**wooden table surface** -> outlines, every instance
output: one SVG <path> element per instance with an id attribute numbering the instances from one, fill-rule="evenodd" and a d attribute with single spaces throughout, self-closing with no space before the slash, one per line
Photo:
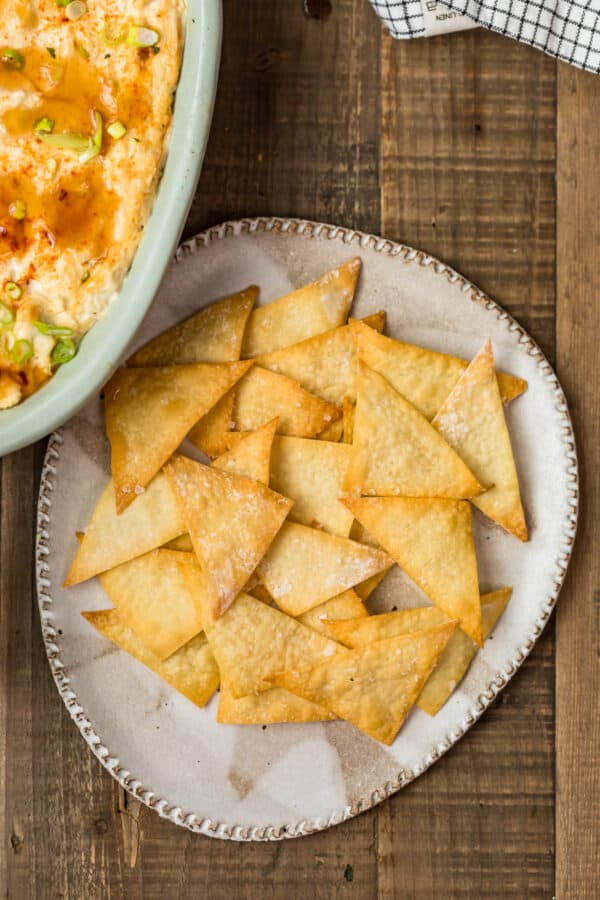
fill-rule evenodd
<path id="1" fill-rule="evenodd" d="M 507 308 L 528 329 L 557 368 L 572 408 L 581 462 L 581 518 L 576 550 L 555 616 L 525 665 L 475 728 L 431 770 L 385 804 L 334 829 L 298 840 L 242 845 L 195 836 L 164 821 L 129 799 L 92 756 L 67 714 L 53 684 L 41 640 L 32 561 L 36 499 L 44 442 L 2 460 L 0 483 L 0 893 L 8 898 L 180 898 L 383 898 L 575 898 L 600 898 L 599 824 L 600 820 L 600 553 L 595 536 L 600 509 L 599 412 L 600 174 L 600 80 L 505 38 L 478 31 L 409 42 L 391 41 L 365 0 L 334 0 L 330 16 L 307 18 L 301 0 L 226 0 L 224 49 L 217 105 L 207 160 L 185 234 L 233 217 L 261 214 L 306 217 L 355 227 L 423 248 L 453 265 Z"/>

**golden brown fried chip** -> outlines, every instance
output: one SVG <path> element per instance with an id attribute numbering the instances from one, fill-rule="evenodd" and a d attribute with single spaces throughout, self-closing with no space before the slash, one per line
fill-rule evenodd
<path id="1" fill-rule="evenodd" d="M 240 292 L 213 303 L 184 321 L 162 333 L 135 353 L 128 361 L 129 367 L 146 367 L 200 363 L 225 363 L 240 360 L 242 341 L 247 322 L 258 295 L 258 287 L 250 286 Z"/>
<path id="2" fill-rule="evenodd" d="M 343 501 L 382 546 L 439 608 L 451 618 L 459 620 L 464 631 L 478 644 L 482 646 L 481 616 L 476 559 L 471 526 L 471 509 L 468 502 L 446 499 L 384 498 L 353 498 Z"/>
<path id="3" fill-rule="evenodd" d="M 112 480 L 107 484 L 95 508 L 91 519 L 66 579 L 65 586 L 74 585 L 154 549 L 184 533 L 186 528 L 176 497 L 163 473 L 159 473 L 150 483 L 143 494 L 138 497 L 136 502 L 118 516 L 116 512 L 114 486 Z"/>
<path id="4" fill-rule="evenodd" d="M 342 488 L 351 459 L 352 449 L 343 444 L 277 435 L 274 440 L 271 458 L 271 485 L 272 489 L 292 499 L 294 504 L 289 517 L 303 524 L 323 528 L 330 532 L 347 537 L 353 520 L 352 514 L 337 500 L 342 494 Z"/>
<path id="5" fill-rule="evenodd" d="M 430 715 L 435 715 L 447 701 L 466 673 L 478 649 L 477 645 L 459 628 L 457 628 L 416 702 L 418 706 Z M 505 588 L 481 596 L 482 625 L 484 637 L 488 637 L 507 604 L 512 592 L 512 588 Z"/>
<path id="6" fill-rule="evenodd" d="M 434 419 L 432 424 L 462 458 L 481 483 L 491 486 L 486 492 L 472 499 L 473 504 L 497 523 L 523 541 L 527 541 L 528 533 L 521 500 L 517 473 L 494 366 L 492 347 L 489 339 L 464 372 Z"/>
<path id="7" fill-rule="evenodd" d="M 341 416 L 337 420 L 333 422 L 315 437 L 319 440 L 337 443 L 341 440 L 343 433 L 343 419 Z"/>
<path id="8" fill-rule="evenodd" d="M 355 258 L 327 273 L 317 280 L 255 310 L 250 316 L 244 337 L 242 356 L 246 358 L 255 357 L 301 341 L 314 335 L 328 330 L 345 322 L 353 299 L 361 264 L 360 258 Z"/>
<path id="9" fill-rule="evenodd" d="M 222 615 L 251 576 L 282 524 L 293 502 L 253 480 L 221 471 L 180 456 L 172 459 L 164 469 L 180 502 L 181 510 L 197 556 L 208 580 L 214 616 Z"/>
<path id="10" fill-rule="evenodd" d="M 343 419 L 343 438 L 345 444 L 353 444 L 354 421 L 355 411 L 355 402 L 346 396 L 343 401 L 342 407 Z"/>
<path id="11" fill-rule="evenodd" d="M 281 688 L 272 688 L 263 692 L 251 694 L 235 699 L 224 684 L 220 689 L 217 722 L 224 724 L 262 724 L 267 725 L 283 723 L 302 723 L 335 719 L 336 717 L 328 711 Z"/>
<path id="12" fill-rule="evenodd" d="M 212 465 L 221 470 L 246 477 L 262 483 L 269 486 L 270 465 L 273 441 L 278 422 L 277 417 L 254 432 L 246 433 L 235 447 L 215 460 Z M 286 493 L 278 489 L 274 484 L 272 488 L 280 493 Z"/>
<path id="13" fill-rule="evenodd" d="M 147 648 L 161 660 L 168 657 L 202 631 L 202 622 L 198 605 L 191 593 L 184 573 L 187 566 L 198 566 L 196 555 L 172 550 L 156 549 L 101 574 L 100 579 L 102 586 L 117 609 L 123 622 L 133 630 Z"/>
<path id="14" fill-rule="evenodd" d="M 253 367 L 236 387 L 233 414 L 233 421 L 237 431 L 253 431 L 274 418 L 279 417 L 278 433 L 288 435 L 302 437 L 313 437 L 321 432 L 332 422 L 341 417 L 341 412 L 338 408 L 308 392 L 294 380 L 259 367 Z"/>
<path id="15" fill-rule="evenodd" d="M 407 635 L 400 636 L 336 655 L 308 670 L 289 670 L 269 679 L 274 684 L 322 706 L 353 724 L 368 735 L 386 744 L 391 744 L 455 629 L 455 623 L 450 623 Z"/>
<path id="16" fill-rule="evenodd" d="M 218 669 L 205 636 L 202 634 L 195 637 L 166 660 L 162 661 L 147 649 L 143 643 L 123 621 L 117 608 L 98 611 L 82 612 L 83 617 L 105 637 L 153 671 L 197 706 L 202 707 L 210 700 L 219 683 Z"/>
<path id="17" fill-rule="evenodd" d="M 234 602 L 216 622 L 205 622 L 206 633 L 221 674 L 221 679 L 235 698 L 244 696 L 270 688 L 267 678 L 280 670 L 302 666 L 309 666 L 338 652 L 347 652 L 340 645 L 274 608 L 244 593 L 240 593 Z M 202 585 L 198 583 L 198 595 L 202 603 Z"/>
<path id="18" fill-rule="evenodd" d="M 380 496 L 445 497 L 459 498 L 470 497 L 481 492 L 483 488 L 461 459 L 418 410 L 393 388 L 382 376 L 360 363 L 357 384 L 357 398 L 353 434 L 353 456 L 345 486 L 351 492 Z"/>
<path id="19" fill-rule="evenodd" d="M 367 365 L 386 378 L 390 384 L 421 412 L 429 421 L 433 418 L 468 365 L 467 361 L 379 335 L 359 322 L 351 322 L 359 358 Z M 498 380 L 503 402 L 508 403 L 520 395 L 527 387 L 527 381 L 505 373 L 498 373 Z"/>
<path id="20" fill-rule="evenodd" d="M 214 407 L 190 430 L 188 437 L 194 445 L 209 457 L 214 458 L 225 453 L 235 445 L 237 441 L 233 442 L 228 436 L 232 434 L 233 422 L 234 389 L 232 389 L 222 397 Z"/>
<path id="21" fill-rule="evenodd" d="M 365 602 L 375 590 L 388 573 L 393 566 L 389 566 L 381 572 L 374 576 L 355 586 L 354 589 L 360 598 Z"/>
<path id="22" fill-rule="evenodd" d="M 347 539 L 296 523 L 286 522 L 257 567 L 259 577 L 279 606 L 287 613 L 297 616 L 352 587 L 391 565 L 392 561 L 384 552 L 370 548 Z"/>
<path id="23" fill-rule="evenodd" d="M 371 644 L 383 640 L 387 640 L 402 634 L 408 634 L 452 622 L 458 624 L 457 620 L 453 620 L 435 606 L 430 606 L 403 610 L 352 619 L 334 621 L 330 619 L 323 620 L 324 633 L 348 647 L 353 649 Z"/>
<path id="24" fill-rule="evenodd" d="M 170 541 L 163 545 L 163 549 L 178 551 L 183 552 L 193 553 L 193 546 L 189 534 L 182 534 L 182 535 Z"/>
<path id="25" fill-rule="evenodd" d="M 326 623 L 339 620 L 354 619 L 358 617 L 368 617 L 368 611 L 355 591 L 350 589 L 337 596 L 332 598 L 300 615 L 298 621 L 328 637 L 332 636 L 327 629 Z"/>
<path id="26" fill-rule="evenodd" d="M 295 380 L 311 393 L 339 407 L 347 396 L 354 401 L 356 394 L 356 368 L 357 362 L 352 331 L 348 325 L 344 325 L 275 352 L 259 356 L 255 361 L 258 366 L 286 376 Z M 364 321 L 366 327 L 372 322 L 374 327 L 384 324 L 379 314 Z"/>
<path id="27" fill-rule="evenodd" d="M 228 364 L 199 364 L 161 368 L 119 369 L 105 387 L 105 409 L 106 429 L 112 452 L 112 473 L 116 496 L 117 511 L 122 512 L 146 486 L 179 445 L 195 422 L 199 420 L 248 369 L 248 362 Z"/>

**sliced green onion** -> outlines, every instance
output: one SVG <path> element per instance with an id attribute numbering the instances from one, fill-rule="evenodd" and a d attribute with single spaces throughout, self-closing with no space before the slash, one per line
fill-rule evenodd
<path id="1" fill-rule="evenodd" d="M 8 67 L 19 70 L 23 68 L 25 63 L 25 58 L 19 51 L 13 48 L 4 47 L 0 49 L 0 60 Z"/>
<path id="2" fill-rule="evenodd" d="M 13 345 L 11 351 L 11 356 L 16 364 L 20 365 L 28 361 L 33 355 L 34 351 L 32 343 L 30 341 L 23 339 L 19 339 Z"/>
<path id="3" fill-rule="evenodd" d="M 89 52 L 86 49 L 80 42 L 75 45 L 77 51 L 81 57 L 85 60 L 89 60 L 90 56 Z"/>
<path id="4" fill-rule="evenodd" d="M 79 134 L 71 132 L 52 134 L 41 133 L 37 135 L 43 142 L 52 147 L 59 149 L 71 150 L 78 153 L 82 152 L 88 148 L 90 142 L 90 138 L 86 138 Z"/>
<path id="5" fill-rule="evenodd" d="M 14 315 L 11 309 L 4 303 L 0 300 L 0 325 L 4 326 L 12 324 L 14 321 Z"/>
<path id="6" fill-rule="evenodd" d="M 55 0 L 56 5 L 60 7 L 65 7 L 69 4 L 70 0 Z"/>
<path id="7" fill-rule="evenodd" d="M 127 133 L 127 129 L 125 125 L 119 121 L 110 124 L 107 128 L 107 132 L 113 139 L 117 140 L 123 137 Z"/>
<path id="8" fill-rule="evenodd" d="M 71 328 L 64 326 L 58 326 L 45 323 L 36 320 L 34 323 L 35 328 L 42 334 L 47 335 L 65 337 L 69 337 L 73 335 L 73 331 Z"/>
<path id="9" fill-rule="evenodd" d="M 87 138 L 80 134 L 72 132 L 54 134 L 36 133 L 40 140 L 52 147 L 73 151 L 78 155 L 80 162 L 86 163 L 100 153 L 102 143 L 103 127 L 102 115 L 94 109 L 92 115 L 95 126 L 94 136 Z"/>
<path id="10" fill-rule="evenodd" d="M 71 0 L 66 7 L 65 11 L 67 18 L 71 21 L 75 21 L 83 17 L 87 13 L 88 9 L 86 3 L 81 0 Z"/>
<path id="11" fill-rule="evenodd" d="M 52 47 L 47 47 L 46 49 L 50 56 L 54 59 L 56 59 L 56 52 L 54 48 Z"/>
<path id="12" fill-rule="evenodd" d="M 91 275 L 90 270 L 86 270 L 82 273 L 81 278 L 81 284 L 85 283 L 90 279 Z"/>
<path id="13" fill-rule="evenodd" d="M 55 122 L 46 115 L 35 121 L 33 130 L 35 134 L 47 134 L 52 132 L 54 128 Z"/>
<path id="14" fill-rule="evenodd" d="M 115 47 L 123 43 L 127 37 L 127 30 L 118 31 L 118 25 L 106 23 L 103 29 L 103 38 L 104 44 L 108 47 Z"/>
<path id="15" fill-rule="evenodd" d="M 19 220 L 24 220 L 26 213 L 26 204 L 22 199 L 18 199 L 9 205 L 9 213 L 14 219 Z"/>
<path id="16" fill-rule="evenodd" d="M 5 290 L 6 296 L 12 301 L 17 301 L 21 298 L 23 291 L 19 284 L 13 281 L 9 281 L 6 283 Z"/>
<path id="17" fill-rule="evenodd" d="M 132 46 L 139 48 L 146 48 L 155 46 L 160 41 L 160 33 L 154 29 L 143 26 L 134 25 L 130 27 L 127 36 L 127 43 Z"/>
<path id="18" fill-rule="evenodd" d="M 69 362 L 76 354 L 76 347 L 74 341 L 68 338 L 65 338 L 57 342 L 51 354 L 51 359 L 55 364 L 60 365 Z"/>

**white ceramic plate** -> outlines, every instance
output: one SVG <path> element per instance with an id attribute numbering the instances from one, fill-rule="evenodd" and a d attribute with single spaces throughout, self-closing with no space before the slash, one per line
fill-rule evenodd
<path id="1" fill-rule="evenodd" d="M 434 719 L 415 708 L 394 744 L 387 749 L 343 722 L 270 726 L 224 726 L 215 723 L 216 699 L 200 711 L 149 671 L 106 641 L 80 617 L 80 611 L 110 606 L 97 580 L 66 590 L 61 586 L 76 548 L 75 531 L 85 526 L 108 473 L 108 455 L 98 397 L 51 439 L 41 482 L 37 554 L 38 591 L 44 638 L 56 685 L 69 711 L 92 750 L 121 785 L 161 815 L 196 832 L 224 838 L 262 840 L 298 836 L 336 824 L 374 805 L 422 773 L 469 729 L 522 663 L 548 620 L 563 580 L 575 534 L 577 513 L 577 466 L 574 440 L 565 398 L 553 371 L 536 345 L 511 317 L 458 274 L 425 254 L 375 237 L 325 225 L 289 220 L 244 220 L 207 231 L 180 248 L 135 346 L 216 298 L 254 282 L 261 286 L 261 302 L 267 302 L 358 253 L 364 266 L 352 314 L 363 316 L 385 308 L 388 335 L 471 358 L 490 335 L 499 367 L 528 379 L 530 389 L 507 409 L 531 536 L 529 544 L 522 544 L 476 514 L 475 529 L 482 591 L 512 584 L 514 595 L 494 634 L 449 702 Z M 372 609 L 418 605 L 420 599 L 408 579 L 398 571 L 383 582 L 370 605 Z"/>

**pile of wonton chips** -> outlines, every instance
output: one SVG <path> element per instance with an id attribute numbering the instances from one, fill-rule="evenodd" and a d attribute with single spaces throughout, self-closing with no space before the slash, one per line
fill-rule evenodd
<path id="1" fill-rule="evenodd" d="M 481 595 L 472 530 L 472 506 L 519 539 L 528 540 L 516 469 L 503 407 L 527 388 L 522 380 L 496 370 L 489 340 L 471 362 L 386 338 L 384 312 L 362 320 L 349 319 L 361 262 L 355 258 L 316 281 L 257 309 L 258 288 L 250 287 L 211 305 L 141 348 L 105 387 L 105 421 L 112 454 L 112 477 L 98 501 L 66 579 L 71 586 L 97 575 L 113 607 L 83 615 L 100 633 L 144 664 L 197 705 L 204 706 L 219 687 L 218 722 L 241 724 L 267 724 L 345 719 L 377 740 L 391 744 L 414 704 L 433 716 L 449 698 L 508 603 L 510 587 Z M 370 616 L 365 601 L 391 568 L 398 564 L 427 596 L 430 604 Z M 203 463 L 179 449 L 186 438 L 201 452 Z"/>

